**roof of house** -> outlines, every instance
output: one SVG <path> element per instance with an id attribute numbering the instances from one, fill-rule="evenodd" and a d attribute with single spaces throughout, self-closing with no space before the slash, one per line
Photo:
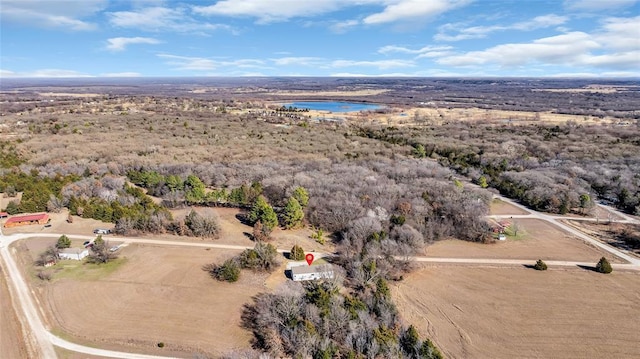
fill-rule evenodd
<path id="1" fill-rule="evenodd" d="M 85 251 L 87 251 L 87 249 L 83 248 L 64 248 L 59 251 L 60 253 L 79 254 Z"/>
<path id="2" fill-rule="evenodd" d="M 6 212 L 0 212 L 0 216 L 8 216 L 8 213 Z"/>
<path id="3" fill-rule="evenodd" d="M 19 216 L 15 216 L 8 219 L 7 219 L 6 223 L 23 222 L 39 221 L 48 218 L 48 216 L 45 212 L 40 214 L 35 214 Z"/>
<path id="4" fill-rule="evenodd" d="M 305 265 L 293 267 L 291 269 L 292 275 L 307 274 L 317 273 L 328 272 L 332 271 L 332 269 L 330 265 L 326 264 L 324 265 L 317 265 L 311 266 Z"/>

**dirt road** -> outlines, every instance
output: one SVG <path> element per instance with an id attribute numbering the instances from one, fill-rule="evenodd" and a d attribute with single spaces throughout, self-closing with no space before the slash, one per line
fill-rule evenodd
<path id="1" fill-rule="evenodd" d="M 633 266 L 640 266 L 640 259 L 630 255 L 616 248 L 601 242 L 583 233 L 578 230 L 559 221 L 559 219 L 567 219 L 566 217 L 550 215 L 532 210 L 510 199 L 500 195 L 494 195 L 494 197 L 510 204 L 520 209 L 528 211 L 531 214 L 523 215 L 508 215 L 488 216 L 491 218 L 534 218 L 546 221 L 577 237 L 591 245 L 601 249 L 627 261 Z M 616 212 L 616 214 L 624 218 L 621 222 L 636 223 L 636 220 L 623 214 Z"/>

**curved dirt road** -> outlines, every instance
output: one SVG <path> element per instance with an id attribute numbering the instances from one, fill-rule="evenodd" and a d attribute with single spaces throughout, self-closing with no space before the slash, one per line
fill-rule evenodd
<path id="1" fill-rule="evenodd" d="M 494 197 L 530 213 L 526 215 L 493 215 L 488 217 L 493 218 L 531 218 L 543 220 L 577 237 L 591 245 L 610 253 L 628 262 L 633 266 L 640 266 L 640 259 L 630 255 L 616 248 L 601 242 L 583 233 L 578 230 L 557 220 L 560 219 L 567 219 L 566 217 L 550 215 L 532 210 L 510 199 L 500 195 L 494 195 Z M 624 218 L 624 220 L 618 222 L 631 223 L 638 223 L 635 219 L 629 217 L 616 211 L 616 213 Z"/>

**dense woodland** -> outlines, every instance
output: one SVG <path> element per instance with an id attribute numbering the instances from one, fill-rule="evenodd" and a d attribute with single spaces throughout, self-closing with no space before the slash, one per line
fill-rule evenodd
<path id="1" fill-rule="evenodd" d="M 270 79 L 269 83 L 222 81 L 215 93 L 187 94 L 190 88 L 212 86 L 207 81 L 186 85 L 167 80 L 174 94 L 151 90 L 158 82 L 126 83 L 117 88 L 88 82 L 78 91 L 102 93 L 97 97 L 44 100 L 36 94 L 47 86 L 21 83 L 21 91 L 4 95 L 2 132 L 11 140 L 0 142 L 0 193 L 15 200 L 5 209 L 10 213 L 69 210 L 72 214 L 114 223 L 117 233 L 164 233 L 213 238 L 219 235 L 219 223 L 206 207 L 229 206 L 243 209 L 247 223 L 253 225 L 256 247 L 233 259 L 206 268 L 214 278 L 233 281 L 241 269 L 271 271 L 276 265 L 276 249 L 268 244 L 270 231 L 277 225 L 285 229 L 306 225 L 331 234 L 337 250 L 332 264 L 342 269 L 335 280 L 305 284 L 291 283 L 277 292 L 261 294 L 245 307 L 243 323 L 255 335 L 254 348 L 277 356 L 298 354 L 318 358 L 372 358 L 379 357 L 440 358 L 440 353 L 428 339 L 420 339 L 415 328 L 405 326 L 389 296 L 388 282 L 401 280 L 411 268 L 410 257 L 433 241 L 451 237 L 480 242 L 492 240 L 486 218 L 492 188 L 537 210 L 558 213 L 589 211 L 595 201 L 607 201 L 630 213 L 640 213 L 640 127 L 637 114 L 638 92 L 624 86 L 617 92 L 552 92 L 588 82 L 572 81 L 406 80 Z M 267 111 L 278 112 L 279 106 L 260 102 L 286 90 L 386 90 L 365 100 L 400 105 L 426 106 L 426 102 L 443 106 L 528 110 L 612 117 L 631 122 L 620 127 L 606 122 L 599 125 L 528 123 L 479 120 L 475 122 L 448 121 L 437 125 L 419 117 L 400 126 L 365 123 L 322 123 L 298 116 L 280 116 L 267 122 L 261 115 Z M 198 209 L 174 219 L 172 210 L 190 206 Z"/>
<path id="2" fill-rule="evenodd" d="M 611 203 L 629 214 L 640 214 L 640 126 L 583 126 L 575 124 L 554 125 L 468 124 L 449 123 L 441 126 L 406 128 L 359 128 L 355 134 L 397 144 L 413 146 L 413 155 L 417 157 L 430 157 L 483 185 L 495 188 L 505 195 L 519 200 L 524 204 L 536 210 L 564 214 L 572 210 L 581 211 L 593 207 L 593 199 Z"/>

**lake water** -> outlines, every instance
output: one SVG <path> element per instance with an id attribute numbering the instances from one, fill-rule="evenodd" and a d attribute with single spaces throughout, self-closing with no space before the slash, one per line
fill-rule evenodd
<path id="1" fill-rule="evenodd" d="M 374 104 L 359 103 L 353 102 L 320 101 L 304 101 L 302 102 L 295 102 L 283 104 L 287 107 L 291 106 L 300 109 L 306 109 L 320 111 L 327 111 L 336 113 L 345 112 L 353 112 L 374 110 L 382 108 L 382 106 Z"/>

